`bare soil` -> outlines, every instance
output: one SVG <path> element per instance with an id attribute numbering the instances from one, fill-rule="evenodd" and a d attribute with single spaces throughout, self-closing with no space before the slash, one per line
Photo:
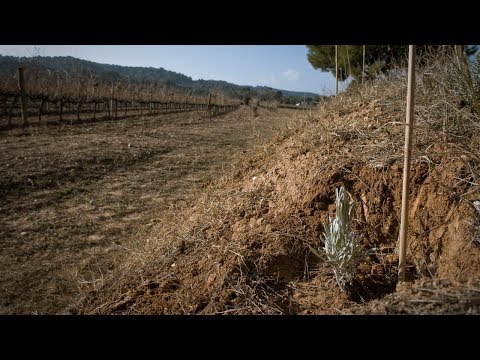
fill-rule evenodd
<path id="1" fill-rule="evenodd" d="M 185 199 L 194 191 L 199 191 L 230 168 L 232 156 L 248 149 L 258 142 L 269 138 L 295 116 L 293 110 L 281 109 L 274 111 L 259 108 L 259 117 L 254 118 L 251 108 L 243 107 L 238 110 L 219 117 L 207 118 L 203 112 L 180 113 L 150 117 L 137 117 L 120 120 L 40 125 L 35 127 L 0 132 L 0 240 L 0 314 L 51 314 L 66 313 L 66 309 L 90 291 L 100 287 L 125 256 L 130 256 L 135 249 L 142 246 L 152 228 L 162 226 L 162 211 L 174 209 L 176 203 Z"/>

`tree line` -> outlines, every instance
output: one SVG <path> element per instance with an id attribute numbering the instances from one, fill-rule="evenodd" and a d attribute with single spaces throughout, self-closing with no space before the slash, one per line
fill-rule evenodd
<path id="1" fill-rule="evenodd" d="M 405 65 L 408 57 L 408 45 L 338 45 L 338 75 L 340 81 L 344 81 L 350 77 L 354 83 L 363 77 L 367 79 L 383 74 L 398 65 Z M 308 51 L 307 58 L 314 69 L 319 69 L 323 71 L 330 71 L 335 77 L 335 45 L 307 45 Z M 455 50 L 453 45 L 425 45 L 416 47 L 417 58 L 422 61 L 423 57 L 422 55 L 428 52 L 442 52 Z M 478 45 L 466 45 L 462 47 L 467 57 L 474 55 L 479 49 Z"/>

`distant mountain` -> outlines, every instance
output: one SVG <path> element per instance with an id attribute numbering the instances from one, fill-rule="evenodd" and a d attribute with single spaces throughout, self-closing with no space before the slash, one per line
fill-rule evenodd
<path id="1" fill-rule="evenodd" d="M 307 92 L 300 92 L 277 89 L 264 86 L 243 86 L 216 80 L 195 80 L 183 74 L 167 70 L 163 68 L 123 66 L 97 63 L 68 56 L 64 57 L 35 57 L 31 58 L 23 57 L 4 56 L 0 55 L 0 76 L 14 74 L 18 66 L 36 66 L 42 69 L 57 72 L 77 72 L 88 75 L 92 75 L 101 80 L 107 81 L 124 80 L 148 84 L 155 83 L 162 86 L 173 87 L 188 90 L 195 94 L 206 94 L 212 89 L 218 89 L 233 97 L 241 99 L 248 97 L 258 97 L 264 100 L 277 99 L 283 102 L 291 103 L 308 98 L 318 98 L 318 94 Z"/>

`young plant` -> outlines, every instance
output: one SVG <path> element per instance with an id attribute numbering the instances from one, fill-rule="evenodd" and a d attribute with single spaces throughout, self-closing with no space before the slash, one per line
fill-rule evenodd
<path id="1" fill-rule="evenodd" d="M 360 244 L 357 236 L 351 228 L 352 215 L 353 211 L 353 203 L 344 187 L 336 188 L 336 218 L 329 217 L 329 224 L 324 226 L 325 232 L 322 240 L 324 243 L 324 250 L 327 257 L 327 262 L 331 264 L 335 277 L 337 283 L 342 290 L 346 291 L 345 286 L 351 282 L 358 262 L 365 255 L 365 251 Z M 320 256 L 317 251 L 313 252 L 318 256 Z"/>

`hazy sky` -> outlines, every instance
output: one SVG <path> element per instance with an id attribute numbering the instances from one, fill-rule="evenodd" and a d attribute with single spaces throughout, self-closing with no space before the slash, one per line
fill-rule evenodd
<path id="1" fill-rule="evenodd" d="M 0 45 L 0 54 L 15 56 L 30 56 L 34 55 L 49 56 L 71 56 L 100 63 L 130 66 L 160 67 L 187 75 L 195 79 L 206 79 L 222 80 L 241 85 L 263 85 L 286 90 L 305 91 L 323 94 L 333 94 L 335 90 L 335 78 L 330 74 L 313 69 L 306 57 L 307 51 L 306 46 L 299 45 L 147 45 Z"/>

